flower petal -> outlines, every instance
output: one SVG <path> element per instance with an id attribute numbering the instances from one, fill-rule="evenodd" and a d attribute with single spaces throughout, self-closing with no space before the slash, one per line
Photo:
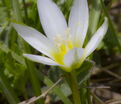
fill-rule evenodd
<path id="1" fill-rule="evenodd" d="M 37 55 L 27 54 L 23 54 L 25 57 L 35 62 L 36 62 L 48 65 L 59 65 L 57 63 L 49 58 Z"/>
<path id="2" fill-rule="evenodd" d="M 68 52 L 64 57 L 64 63 L 67 67 L 71 67 L 73 64 L 78 63 L 79 63 L 80 60 L 83 54 L 84 50 L 81 48 L 74 48 Z"/>
<path id="3" fill-rule="evenodd" d="M 85 39 L 88 27 L 89 13 L 88 7 L 87 0 L 74 0 L 74 4 L 71 10 L 70 16 L 69 19 L 69 25 L 71 32 L 72 38 L 76 45 L 80 45 L 80 47 L 82 47 Z"/>
<path id="4" fill-rule="evenodd" d="M 47 36 L 51 39 L 55 39 L 55 35 L 64 35 L 65 32 L 67 28 L 67 24 L 65 19 L 62 13 L 55 3 L 51 0 L 38 0 L 38 7 L 40 19 L 44 30 Z"/>
<path id="5" fill-rule="evenodd" d="M 51 57 L 51 52 L 54 48 L 54 46 L 52 42 L 39 32 L 36 30 L 30 27 L 17 24 L 13 24 L 14 27 L 21 37 L 26 41 L 33 47 L 44 54 L 50 57 Z"/>
<path id="6" fill-rule="evenodd" d="M 85 57 L 89 56 L 97 47 L 103 38 L 107 31 L 108 27 L 108 22 L 106 17 L 105 20 L 101 27 L 100 27 L 91 39 L 87 45 L 85 49 Z"/>

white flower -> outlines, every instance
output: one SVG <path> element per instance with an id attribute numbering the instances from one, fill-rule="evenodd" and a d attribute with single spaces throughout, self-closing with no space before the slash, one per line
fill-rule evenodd
<path id="1" fill-rule="evenodd" d="M 68 26 L 65 19 L 62 13 L 55 3 L 51 0 L 38 0 L 38 9 L 41 22 L 43 28 L 46 35 L 46 36 L 34 29 L 30 27 L 17 24 L 13 24 L 14 27 L 21 37 L 32 46 L 36 49 L 42 53 L 48 57 L 46 57 L 37 55 L 25 54 L 24 55 L 24 56 L 33 61 L 41 63 L 48 65 L 56 65 L 60 66 L 64 70 L 68 72 L 72 71 L 72 70 L 77 68 L 81 65 L 85 58 L 89 56 L 97 47 L 103 38 L 107 31 L 108 25 L 107 20 L 106 18 L 104 22 L 102 25 L 93 36 L 89 42 L 86 47 L 83 47 L 84 41 L 87 33 L 89 21 L 89 12 L 88 7 L 87 0 L 74 0 L 74 4 L 71 10 L 71 12 L 69 17 Z"/>

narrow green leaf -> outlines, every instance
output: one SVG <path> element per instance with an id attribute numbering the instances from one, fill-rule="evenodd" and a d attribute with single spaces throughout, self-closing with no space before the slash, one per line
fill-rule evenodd
<path id="1" fill-rule="evenodd" d="M 91 36 L 95 33 L 97 29 L 97 25 L 98 25 L 101 12 L 101 5 L 100 0 L 94 0 L 92 3 L 92 7 L 90 11 L 90 15 L 89 26 L 89 35 L 91 35 Z"/>
<path id="2" fill-rule="evenodd" d="M 15 16 L 14 20 L 15 19 L 20 22 L 22 21 L 22 18 L 20 9 L 19 0 L 11 0 L 11 2 L 13 9 L 14 13 L 13 13 Z"/>
<path id="3" fill-rule="evenodd" d="M 35 94 L 37 96 L 41 94 L 41 88 L 40 83 L 36 75 L 36 70 L 35 72 L 36 68 L 33 62 L 31 62 L 28 60 L 26 60 L 27 67 L 29 74 L 31 83 Z M 12 6 L 14 11 L 15 17 L 15 18 L 18 22 L 22 22 L 23 20 L 21 13 L 19 1 L 17 0 L 11 0 Z M 23 52 L 27 52 L 31 53 L 30 45 L 29 47 L 28 44 L 25 43 L 22 38 L 18 36 L 18 41 L 19 49 L 22 45 L 23 46 L 22 51 Z M 43 103 L 44 102 L 39 100 L 39 103 Z"/>
<path id="4" fill-rule="evenodd" d="M 10 104 L 16 104 L 20 101 L 19 100 L 15 94 L 15 93 L 8 82 L 9 81 L 5 78 L 7 77 L 3 75 L 5 74 L 1 71 L 0 72 L 0 85 L 7 99 Z"/>
<path id="5" fill-rule="evenodd" d="M 63 104 L 72 104 L 70 100 L 66 97 L 60 89 L 59 87 L 55 87 L 53 90 L 54 93 L 59 96 L 62 101 L 65 103 Z M 49 87 L 51 87 L 54 83 L 47 77 L 44 78 L 44 83 Z"/>
<path id="6" fill-rule="evenodd" d="M 108 19 L 109 23 L 109 29 L 108 34 L 110 31 L 110 35 L 109 33 L 106 39 L 108 39 L 110 41 L 107 41 L 107 43 L 105 39 L 105 43 L 107 44 L 107 46 L 109 46 L 109 49 L 113 50 L 111 49 L 113 48 L 112 45 L 111 46 L 111 48 L 109 45 L 112 44 L 112 42 L 113 42 L 116 44 L 114 44 L 117 48 L 118 46 L 118 48 L 121 53 L 121 45 L 117 36 L 117 33 L 115 29 L 109 14 L 107 8 L 106 8 L 104 3 L 103 0 L 99 0 L 101 1 L 101 5 L 105 15 Z M 112 41 L 112 40 L 113 40 L 113 41 Z"/>
<path id="7" fill-rule="evenodd" d="M 0 33 L 1 33 L 3 29 L 0 27 Z"/>
<path id="8" fill-rule="evenodd" d="M 91 74 L 92 68 L 94 66 L 94 62 L 86 60 L 78 70 L 77 73 L 79 82 L 79 86 L 80 85 L 89 78 Z"/>
<path id="9" fill-rule="evenodd" d="M 68 98 L 68 97 L 64 95 L 63 91 L 60 89 L 62 88 L 60 88 L 57 86 L 52 90 L 53 92 L 54 93 L 62 100 L 64 104 L 72 104 L 72 103 Z M 48 87 L 50 87 L 55 83 L 50 80 L 52 79 L 50 79 L 46 76 L 39 72 L 38 71 L 38 76 L 40 80 L 44 82 Z"/>
<path id="10" fill-rule="evenodd" d="M 40 84 L 41 84 L 39 81 L 38 77 L 37 76 L 36 70 L 37 70 L 34 65 L 33 63 L 28 60 L 27 63 L 28 67 L 28 71 L 30 78 L 30 82 L 31 80 L 32 87 L 36 96 L 40 95 L 41 93 L 41 88 Z M 43 100 L 39 100 L 40 104 L 43 104 Z"/>
<path id="11" fill-rule="evenodd" d="M 6 53 L 9 53 L 10 52 L 12 56 L 16 61 L 25 66 L 26 66 L 24 58 L 21 56 L 20 56 L 7 47 L 7 45 L 3 44 L 5 43 L 0 42 L 0 50 L 1 50 Z"/>
<path id="12" fill-rule="evenodd" d="M 1 42 L 0 43 L 0 50 L 1 50 L 6 53 L 10 52 L 9 48 L 7 46 Z"/>
<path id="13" fill-rule="evenodd" d="M 78 76 L 78 82 L 80 86 L 80 92 L 81 100 L 82 104 L 89 104 L 86 102 L 90 102 L 90 95 L 88 95 L 89 91 L 89 89 L 88 88 L 84 88 L 90 85 L 88 84 L 87 83 L 87 82 L 90 78 L 93 66 L 94 66 L 94 63 L 91 61 L 86 60 L 78 70 L 78 74 L 77 72 Z"/>

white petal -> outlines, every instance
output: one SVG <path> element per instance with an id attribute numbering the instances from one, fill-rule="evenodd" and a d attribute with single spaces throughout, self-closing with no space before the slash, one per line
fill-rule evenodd
<path id="1" fill-rule="evenodd" d="M 108 27 L 108 22 L 106 17 L 105 20 L 101 27 L 100 27 L 91 39 L 87 45 L 85 49 L 85 54 L 86 56 L 85 57 L 89 56 L 97 47 L 103 38 L 107 31 Z"/>
<path id="2" fill-rule="evenodd" d="M 71 11 L 69 19 L 69 26 L 71 30 L 72 40 L 73 38 L 75 43 L 76 41 L 76 44 L 80 44 L 81 48 L 82 47 L 85 39 L 88 27 L 89 16 L 89 12 L 88 7 L 87 0 L 74 0 L 74 4 L 71 10 Z"/>
<path id="3" fill-rule="evenodd" d="M 68 67 L 70 67 L 74 64 L 78 62 L 81 58 L 83 54 L 84 50 L 81 48 L 74 48 L 68 52 L 64 57 L 64 64 Z"/>
<path id="4" fill-rule="evenodd" d="M 30 27 L 17 24 L 13 24 L 14 27 L 21 37 L 26 41 L 33 47 L 44 54 L 50 57 L 51 57 L 51 54 L 50 54 L 54 47 L 54 46 L 50 40 L 46 38 L 46 37 L 36 30 Z"/>
<path id="5" fill-rule="evenodd" d="M 66 21 L 62 13 L 55 3 L 53 2 L 51 1 L 53 0 L 38 0 L 38 7 L 40 19 L 44 30 L 46 34 L 50 39 L 54 39 L 55 37 L 55 35 L 64 35 L 65 31 L 66 31 L 67 27 Z"/>
<path id="6" fill-rule="evenodd" d="M 57 63 L 49 58 L 37 55 L 28 54 L 24 54 L 25 57 L 35 62 L 36 62 L 48 65 L 59 65 Z"/>

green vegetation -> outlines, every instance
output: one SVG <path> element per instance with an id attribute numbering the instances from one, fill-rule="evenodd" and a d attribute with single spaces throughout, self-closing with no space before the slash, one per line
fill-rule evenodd
<path id="1" fill-rule="evenodd" d="M 107 17 L 109 25 L 108 27 L 108 31 L 105 36 L 103 40 L 99 46 L 91 56 L 89 56 L 88 60 L 85 60 L 81 67 L 73 72 L 69 73 L 65 72 L 58 67 L 50 66 L 45 65 L 33 62 L 27 59 L 23 55 L 23 53 L 41 54 L 38 51 L 34 49 L 20 37 L 13 27 L 12 24 L 13 22 L 18 23 L 25 24 L 36 29 L 42 33 L 44 33 L 39 18 L 37 7 L 37 0 L 0 0 L 0 104 L 16 104 L 23 101 L 30 99 L 30 98 L 39 96 L 45 92 L 48 91 L 46 95 L 35 101 L 37 104 L 77 104 L 79 100 L 81 104 L 102 104 L 106 101 L 99 96 L 95 94 L 92 89 L 96 87 L 95 84 L 103 85 L 103 83 L 108 83 L 107 85 L 113 87 L 109 84 L 112 83 L 120 83 L 121 72 L 120 68 L 121 68 L 120 62 L 121 62 L 121 7 L 121 0 L 88 0 L 89 8 L 90 12 L 89 25 L 88 33 L 84 45 L 86 45 L 89 40 L 95 32 L 101 25 L 105 17 Z M 64 14 L 67 21 L 68 19 L 71 7 L 73 3 L 73 0 L 53 0 L 61 9 Z M 121 94 L 121 92 L 117 92 L 117 87 L 111 89 L 111 92 L 115 92 Z M 96 78 L 104 81 L 102 83 L 96 82 Z M 104 78 L 109 78 L 110 83 L 102 79 Z M 111 74 L 103 70 L 109 70 L 114 74 Z M 59 83 L 55 84 L 60 78 L 61 80 Z M 49 90 L 46 90 L 54 86 L 55 87 Z M 98 67 L 98 71 L 94 70 Z M 22 103 L 25 104 L 27 103 Z"/>

